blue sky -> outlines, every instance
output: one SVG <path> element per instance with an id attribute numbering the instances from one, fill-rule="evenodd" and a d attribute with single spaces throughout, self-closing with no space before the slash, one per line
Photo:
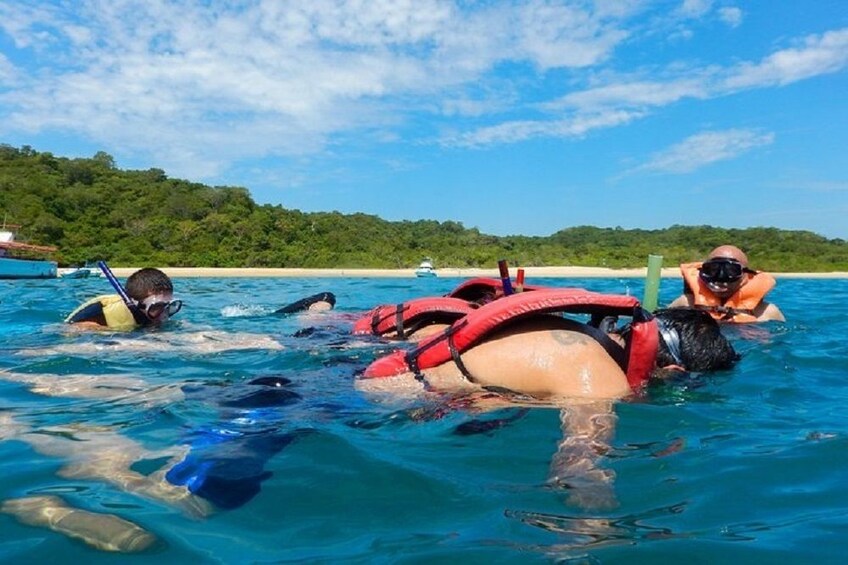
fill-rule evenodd
<path id="1" fill-rule="evenodd" d="M 543 1 L 407 0 L 309 1 L 126 0 L 0 1 L 0 142 L 72 157 L 89 157 L 103 149 L 124 169 L 162 168 L 172 177 L 217 185 L 246 186 L 257 201 L 310 211 L 365 212 L 390 220 L 456 220 L 490 234 L 547 235 L 574 225 L 655 229 L 677 224 L 734 227 L 771 226 L 848 239 L 848 103 L 848 0 L 597 0 Z"/>

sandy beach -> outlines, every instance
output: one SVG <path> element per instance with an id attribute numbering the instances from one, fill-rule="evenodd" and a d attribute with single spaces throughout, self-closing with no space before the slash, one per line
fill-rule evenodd
<path id="1" fill-rule="evenodd" d="M 311 269 L 289 268 L 198 268 L 166 267 L 161 269 L 172 278 L 193 277 L 212 277 L 216 278 L 237 277 L 293 277 L 297 278 L 316 277 L 330 278 L 335 277 L 373 277 L 396 278 L 415 278 L 414 269 Z M 524 269 L 528 284 L 532 284 L 533 278 L 645 278 L 647 268 L 617 269 L 569 266 L 570 267 L 528 267 Z M 499 277 L 498 269 L 459 269 L 445 268 L 436 270 L 439 277 L 450 278 Z M 838 278 L 848 278 L 848 272 L 829 272 L 825 273 L 771 273 L 777 278 L 815 278 L 819 279 Z M 662 278 L 681 278 L 679 267 L 662 268 L 661 274 Z M 113 271 L 117 277 L 127 277 L 138 268 L 114 268 Z M 517 269 L 513 268 L 511 272 L 514 278 Z"/>

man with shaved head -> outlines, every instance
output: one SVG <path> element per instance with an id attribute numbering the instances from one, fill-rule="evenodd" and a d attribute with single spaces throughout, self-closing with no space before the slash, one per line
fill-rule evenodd
<path id="1" fill-rule="evenodd" d="M 741 323 L 773 321 L 785 321 L 784 316 L 778 307 L 765 301 L 765 295 L 775 286 L 775 280 L 771 275 L 748 268 L 748 258 L 742 250 L 732 245 L 722 245 L 712 250 L 706 261 L 699 263 L 687 263 L 680 266 L 684 281 L 684 293 L 670 304 L 670 308 L 692 308 L 704 310 L 720 322 Z"/>

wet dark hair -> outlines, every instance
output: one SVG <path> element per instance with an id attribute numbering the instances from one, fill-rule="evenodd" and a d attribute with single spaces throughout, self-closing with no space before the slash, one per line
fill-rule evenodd
<path id="1" fill-rule="evenodd" d="M 679 336 L 679 357 L 687 371 L 700 372 L 731 369 L 740 357 L 731 344 L 722 334 L 719 324 L 706 312 L 698 310 L 682 308 L 657 310 L 654 314 L 658 322 Z M 665 340 L 660 338 L 656 361 L 659 368 L 680 363 L 675 360 Z"/>
<path id="2" fill-rule="evenodd" d="M 143 300 L 149 296 L 160 293 L 173 293 L 173 285 L 169 277 L 163 272 L 155 268 L 143 268 L 130 275 L 126 282 L 125 289 L 130 298 L 139 301 Z"/>

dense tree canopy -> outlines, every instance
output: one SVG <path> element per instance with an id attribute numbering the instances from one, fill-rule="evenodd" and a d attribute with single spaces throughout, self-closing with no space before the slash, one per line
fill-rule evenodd
<path id="1" fill-rule="evenodd" d="M 244 187 L 214 187 L 168 178 L 163 170 L 119 170 L 111 156 L 101 151 L 89 159 L 69 159 L 23 147 L 0 146 L 0 216 L 8 222 L 23 225 L 21 235 L 33 243 L 58 246 L 55 258 L 64 266 L 102 259 L 115 266 L 282 267 L 323 268 L 412 268 L 424 257 L 433 257 L 437 267 L 492 267 L 503 257 L 513 265 L 530 266 L 582 265 L 619 268 L 644 266 L 648 253 L 663 254 L 667 265 L 700 259 L 717 244 L 733 243 L 746 250 L 754 267 L 775 271 L 819 271 L 848 270 L 848 243 L 839 239 L 828 239 L 808 231 L 789 231 L 772 228 L 728 229 L 706 226 L 674 226 L 660 230 L 631 230 L 585 226 L 571 227 L 546 237 L 485 235 L 458 222 L 417 221 L 387 222 L 373 215 L 332 212 L 308 213 L 271 205 L 257 205 Z"/>

